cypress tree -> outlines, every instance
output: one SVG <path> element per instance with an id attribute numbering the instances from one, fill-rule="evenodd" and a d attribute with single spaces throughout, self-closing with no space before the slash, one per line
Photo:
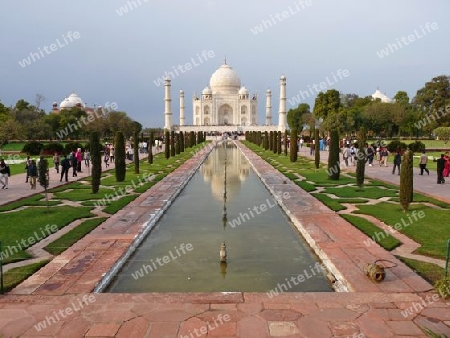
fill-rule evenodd
<path id="1" fill-rule="evenodd" d="M 401 166 L 400 182 L 400 186 L 399 197 L 400 203 L 404 211 L 407 212 L 410 204 L 413 200 L 413 154 L 409 149 L 404 154 Z"/>
<path id="2" fill-rule="evenodd" d="M 98 193 L 101 180 L 101 174 L 102 170 L 101 163 L 101 145 L 99 139 L 98 132 L 92 132 L 90 136 L 90 149 L 92 168 L 92 180 L 91 184 L 92 188 L 92 193 Z"/>
<path id="3" fill-rule="evenodd" d="M 361 127 L 359 132 L 358 139 L 358 146 L 356 174 L 356 181 L 357 185 L 361 191 L 363 186 L 365 173 L 366 153 L 365 144 L 366 146 L 366 133 L 364 127 Z"/>
<path id="4" fill-rule="evenodd" d="M 315 168 L 318 169 L 319 169 L 320 165 L 320 152 L 319 133 L 319 129 L 314 129 L 314 136 L 315 144 L 310 146 L 314 146 L 315 162 Z"/>
<path id="5" fill-rule="evenodd" d="M 276 154 L 277 152 L 277 133 L 275 130 L 273 133 L 273 141 L 272 139 L 273 145 L 273 153 Z"/>
<path id="6" fill-rule="evenodd" d="M 268 138 L 269 144 L 269 150 L 272 151 L 273 149 L 273 131 L 270 131 L 269 136 L 269 140 Z"/>
<path id="7" fill-rule="evenodd" d="M 288 152 L 288 134 L 287 130 L 285 130 L 284 137 L 284 155 L 287 156 Z"/>
<path id="8" fill-rule="evenodd" d="M 181 130 L 180 133 L 179 137 L 180 135 L 179 141 L 180 139 L 180 152 L 184 152 L 185 145 L 184 142 L 185 144 L 184 134 Z"/>
<path id="9" fill-rule="evenodd" d="M 280 154 L 282 153 L 282 135 L 281 131 L 278 131 L 277 134 L 277 153 Z"/>
<path id="10" fill-rule="evenodd" d="M 297 151 L 298 153 L 297 144 L 297 129 L 293 128 L 290 132 L 290 162 L 296 162 L 297 160 Z"/>
<path id="11" fill-rule="evenodd" d="M 168 159 L 170 158 L 170 135 L 169 131 L 166 131 L 165 134 L 165 158 Z"/>
<path id="12" fill-rule="evenodd" d="M 175 147 L 175 152 L 177 155 L 180 154 L 180 134 L 178 133 L 176 134 Z"/>
<path id="13" fill-rule="evenodd" d="M 173 131 L 171 131 L 170 136 L 170 153 L 171 157 L 174 157 L 176 155 L 175 144 L 175 132 Z"/>
<path id="14" fill-rule="evenodd" d="M 133 147 L 134 152 L 133 156 L 134 164 L 134 168 L 135 166 L 134 172 L 135 174 L 139 174 L 139 146 L 138 142 L 139 136 L 139 131 L 137 130 L 135 130 L 134 135 L 134 149 Z"/>
<path id="15" fill-rule="evenodd" d="M 267 150 L 269 149 L 269 133 L 266 131 L 265 130 L 264 137 L 264 149 Z"/>
<path id="16" fill-rule="evenodd" d="M 339 146 L 339 135 L 338 130 L 332 129 L 330 133 L 330 145 L 328 163 L 328 171 L 329 179 L 334 180 L 339 180 L 340 174 L 340 162 L 339 155 L 340 151 Z M 318 141 L 315 145 L 317 146 Z"/>
<path id="17" fill-rule="evenodd" d="M 125 152 L 125 141 L 123 132 L 118 132 L 116 133 L 115 142 L 115 172 L 116 182 L 122 182 L 125 180 L 126 172 L 126 164 L 125 159 L 126 161 Z"/>
<path id="18" fill-rule="evenodd" d="M 49 179 L 48 172 L 49 170 L 48 165 L 48 161 L 44 156 L 40 156 L 40 160 L 38 166 L 38 178 L 40 185 L 44 188 L 47 207 L 47 212 L 49 212 L 50 211 L 48 201 L 48 197 L 47 190 L 49 186 Z"/>
<path id="19" fill-rule="evenodd" d="M 148 163 L 151 164 L 153 163 L 153 152 L 152 152 L 154 140 L 154 135 L 152 131 L 151 130 L 148 146 Z"/>

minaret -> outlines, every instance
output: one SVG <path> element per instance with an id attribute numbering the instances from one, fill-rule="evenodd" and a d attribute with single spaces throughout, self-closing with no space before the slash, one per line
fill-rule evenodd
<path id="1" fill-rule="evenodd" d="M 170 91 L 171 85 L 171 79 L 168 77 L 166 77 L 165 82 L 165 100 L 164 98 L 165 104 L 165 113 L 164 111 L 165 119 L 165 124 L 164 128 L 167 130 L 171 130 L 172 125 L 172 121 L 171 116 L 172 118 L 171 103 L 171 95 Z"/>
<path id="2" fill-rule="evenodd" d="M 185 124 L 185 108 L 184 91 L 182 90 L 180 90 L 180 126 L 184 126 Z"/>
<path id="3" fill-rule="evenodd" d="M 286 123 L 286 78 L 283 74 L 280 79 L 280 87 L 279 116 L 278 131 L 284 132 L 285 131 L 287 126 Z"/>
<path id="4" fill-rule="evenodd" d="M 266 93 L 266 116 L 265 125 L 270 126 L 268 125 L 272 125 L 272 121 L 271 110 L 272 108 L 271 103 L 271 91 L 269 88 Z"/>

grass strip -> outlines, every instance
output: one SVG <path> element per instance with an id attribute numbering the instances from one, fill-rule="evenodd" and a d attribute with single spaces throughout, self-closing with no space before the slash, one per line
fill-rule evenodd
<path id="1" fill-rule="evenodd" d="M 50 253 L 54 255 L 58 255 L 64 251 L 75 243 L 81 239 L 102 223 L 108 218 L 103 217 L 101 218 L 95 218 L 86 220 L 79 225 L 78 226 L 62 236 L 46 246 L 44 249 Z"/>
<path id="2" fill-rule="evenodd" d="M 35 273 L 39 270 L 49 262 L 49 260 L 43 260 L 43 261 L 36 263 L 31 264 L 21 267 L 14 268 L 4 273 L 4 292 L 8 292 L 25 280 L 31 275 Z"/>

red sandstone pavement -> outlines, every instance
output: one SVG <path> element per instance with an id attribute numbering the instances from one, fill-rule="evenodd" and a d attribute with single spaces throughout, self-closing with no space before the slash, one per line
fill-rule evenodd
<path id="1" fill-rule="evenodd" d="M 102 277 L 125 252 L 132 242 L 169 202 L 178 188 L 195 169 L 206 154 L 206 150 L 197 154 L 171 174 L 58 257 L 7 295 L 0 298 L 0 331 L 4 336 L 39 337 L 279 337 L 425 337 L 420 327 L 427 327 L 436 332 L 450 334 L 450 306 L 431 290 L 431 286 L 391 255 L 376 245 L 365 246 L 364 240 L 368 238 L 291 182 L 287 182 L 281 174 L 249 150 L 238 144 L 269 189 L 278 192 L 289 192 L 290 198 L 280 200 L 283 208 L 329 270 L 336 280 L 335 284 L 338 289 L 353 292 L 319 293 L 284 293 L 270 298 L 264 293 L 201 293 L 97 294 L 92 292 Z M 397 262 L 397 267 L 386 270 L 386 280 L 379 284 L 371 283 L 364 274 L 363 265 L 381 258 Z M 47 327 L 39 331 L 35 326 L 41 321 L 46 321 Z M 409 309 L 409 313 L 401 314 L 404 309 Z"/>

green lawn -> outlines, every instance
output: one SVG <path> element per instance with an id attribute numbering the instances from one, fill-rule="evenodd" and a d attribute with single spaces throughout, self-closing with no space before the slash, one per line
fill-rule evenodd
<path id="1" fill-rule="evenodd" d="M 442 268 L 434 264 L 419 261 L 411 259 L 396 256 L 398 258 L 418 274 L 432 284 L 433 284 L 442 278 L 444 274 L 445 270 Z"/>
<path id="2" fill-rule="evenodd" d="M 97 194 L 91 194 L 91 177 L 83 178 L 89 183 L 74 182 L 50 190 L 54 195 L 49 214 L 45 207 L 46 203 L 41 193 L 0 207 L 1 218 L 0 231 L 0 240 L 2 244 L 2 256 L 4 264 L 30 258 L 25 249 L 75 220 L 95 216 L 90 212 L 96 204 L 107 195 L 115 195 L 114 187 L 119 193 L 120 200 L 105 204 L 103 211 L 110 214 L 114 214 L 166 176 L 168 174 L 177 168 L 206 144 L 200 144 L 170 159 L 165 159 L 163 152 L 155 156 L 153 165 L 148 164 L 146 159 L 140 162 L 140 174 L 134 174 L 134 163 L 127 166 L 126 178 L 124 182 L 116 182 L 114 169 L 102 174 L 101 189 Z M 48 251 L 56 255 L 65 250 L 99 225 L 107 218 L 95 218 L 87 219 L 81 224 L 46 247 Z M 6 290 L 11 289 L 48 262 L 37 263 L 22 268 L 12 269 L 5 274 Z M 57 206 L 64 199 L 80 202 L 83 206 L 79 207 Z M 24 172 L 24 164 L 10 168 L 14 171 Z M 132 191 L 125 193 L 120 193 L 118 188 L 124 188 L 131 185 Z M 144 178 L 144 173 L 150 178 L 153 174 L 153 179 L 147 182 Z M 21 207 L 26 207 L 25 209 L 7 213 L 6 212 Z"/>
<path id="3" fill-rule="evenodd" d="M 45 250 L 54 255 L 58 255 L 89 233 L 99 225 L 104 222 L 108 218 L 102 217 L 104 218 L 95 218 L 86 220 L 75 228 L 70 231 L 51 243 L 45 247 Z"/>
<path id="4" fill-rule="evenodd" d="M 380 203 L 376 205 L 363 205 L 359 206 L 360 210 L 355 212 L 374 216 L 385 223 L 392 226 L 399 224 L 403 225 L 400 231 L 415 241 L 421 244 L 421 247 L 417 249 L 417 253 L 433 257 L 444 259 L 446 252 L 446 242 L 450 237 L 450 228 L 447 226 L 449 213 L 448 210 L 440 210 L 432 209 L 421 204 L 414 204 L 410 206 L 410 209 L 406 214 L 399 205 L 388 203 Z M 426 215 L 422 218 L 417 217 L 417 222 L 413 217 L 413 211 L 417 212 L 421 211 Z M 409 226 L 405 226 L 404 223 L 409 224 Z"/>
<path id="5" fill-rule="evenodd" d="M 422 245 L 416 253 L 439 258 L 445 258 L 446 242 L 450 235 L 450 228 L 446 226 L 448 222 L 448 212 L 449 204 L 418 193 L 414 193 L 414 201 L 408 213 L 403 212 L 399 204 L 387 203 L 379 203 L 375 205 L 367 205 L 354 202 L 360 202 L 355 197 L 361 197 L 362 203 L 368 198 L 390 197 L 390 201 L 398 201 L 397 186 L 366 178 L 367 184 L 364 185 L 363 191 L 356 191 L 356 186 L 336 187 L 336 185 L 355 184 L 354 173 L 351 178 L 342 175 L 339 181 L 330 181 L 326 172 L 326 166 L 322 163 L 317 171 L 314 166 L 314 162 L 302 156 L 297 162 L 291 163 L 288 156 L 274 154 L 248 142 L 243 143 L 271 164 L 277 164 L 279 170 L 298 185 L 308 192 L 314 191 L 317 186 L 326 187 L 323 193 L 313 193 L 314 196 L 334 211 L 344 210 L 342 203 L 348 203 L 355 204 L 360 209 L 357 213 L 371 215 L 389 225 L 393 226 L 402 220 L 412 225 L 402 227 L 400 231 Z M 369 236 L 383 231 L 372 223 L 353 215 L 340 215 Z M 400 243 L 391 235 L 379 243 L 387 249 L 392 249 Z M 429 266 L 417 264 L 417 268 L 422 275 L 430 275 Z M 416 222 L 411 215 L 413 211 L 425 213 L 425 217 Z M 445 210 L 434 209 L 417 202 L 427 202 L 435 205 Z M 306 178 L 308 182 L 298 181 L 295 172 Z M 339 199 L 333 199 L 323 194 L 328 193 L 336 195 Z M 408 216 L 409 214 L 413 222 L 409 222 Z M 293 171 L 287 174 L 286 170 Z"/>

